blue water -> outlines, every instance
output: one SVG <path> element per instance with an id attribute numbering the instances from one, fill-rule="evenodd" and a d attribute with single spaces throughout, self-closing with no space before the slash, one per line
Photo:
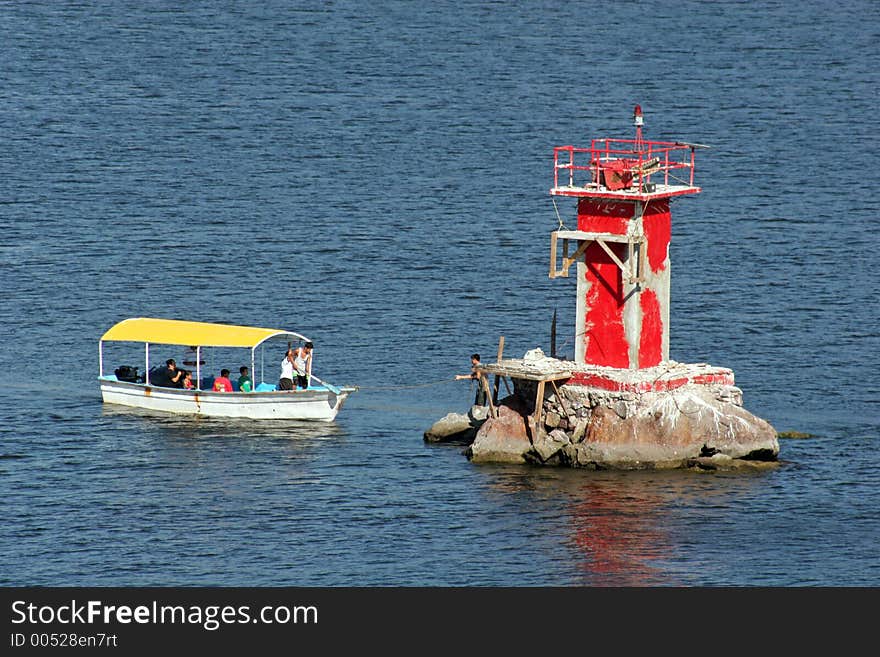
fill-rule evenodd
<path id="1" fill-rule="evenodd" d="M 4 80 L 0 88 L 0 274 L 0 505 L 0 585 L 880 585 L 877 356 L 880 352 L 875 118 L 880 75 L 880 13 L 874 1 L 806 2 L 634 3 L 469 2 L 181 3 L 13 3 L 0 7 Z M 591 137 L 632 137 L 631 112 L 637 102 L 645 111 L 645 137 L 709 144 L 698 152 L 697 181 L 704 193 L 673 203 L 671 357 L 733 368 L 747 408 L 778 428 L 813 434 L 806 440 L 781 440 L 780 467 L 760 474 L 616 473 L 470 464 L 457 446 L 425 445 L 421 435 L 439 416 L 467 409 L 474 391 L 452 376 L 468 371 L 470 352 L 492 358 L 503 334 L 508 357 L 548 344 L 552 313 L 558 311 L 561 352 L 573 354 L 574 279 L 548 279 L 549 235 L 558 225 L 550 196 L 553 146 L 587 146 Z M 131 315 L 288 327 L 315 340 L 315 372 L 326 381 L 361 386 L 332 425 L 231 422 L 148 414 L 102 406 L 96 383 L 98 337 L 112 324 Z"/>

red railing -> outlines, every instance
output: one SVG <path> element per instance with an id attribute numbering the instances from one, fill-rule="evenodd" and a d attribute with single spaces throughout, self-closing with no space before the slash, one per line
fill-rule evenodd
<path id="1" fill-rule="evenodd" d="M 554 147 L 554 188 L 560 188 L 560 171 L 563 172 L 562 186 L 585 188 L 589 187 L 612 190 L 634 187 L 639 190 L 645 190 L 652 178 L 662 177 L 664 186 L 677 185 L 694 187 L 694 175 L 695 146 L 682 143 L 619 139 L 593 139 L 590 148 L 576 148 L 572 146 Z"/>

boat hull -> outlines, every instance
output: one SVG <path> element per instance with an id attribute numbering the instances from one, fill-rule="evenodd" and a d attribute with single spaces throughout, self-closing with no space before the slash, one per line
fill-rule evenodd
<path id="1" fill-rule="evenodd" d="M 347 387 L 339 389 L 339 395 L 324 387 L 305 390 L 257 392 L 244 393 L 238 392 L 229 393 L 200 390 L 189 390 L 151 386 L 142 384 L 103 379 L 99 379 L 103 401 L 107 403 L 179 414 L 231 418 L 310 420 L 330 422 L 334 420 L 348 397 L 356 389 Z"/>

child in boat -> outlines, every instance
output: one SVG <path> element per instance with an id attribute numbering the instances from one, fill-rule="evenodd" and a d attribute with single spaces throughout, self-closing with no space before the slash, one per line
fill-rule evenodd
<path id="1" fill-rule="evenodd" d="M 183 389 L 193 389 L 194 385 L 192 379 L 192 372 L 188 370 L 184 370 L 183 379 Z"/>
<path id="2" fill-rule="evenodd" d="M 224 392 L 233 392 L 232 384 L 229 378 L 229 369 L 222 369 L 219 377 L 215 378 L 213 386 L 213 391 Z"/>
<path id="3" fill-rule="evenodd" d="M 253 383 L 251 378 L 249 375 L 249 371 L 247 366 L 240 366 L 240 376 L 238 380 L 238 384 L 240 392 L 252 392 L 253 388 Z"/>

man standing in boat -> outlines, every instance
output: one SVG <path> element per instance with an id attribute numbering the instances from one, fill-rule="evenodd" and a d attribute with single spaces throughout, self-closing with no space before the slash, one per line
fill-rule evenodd
<path id="1" fill-rule="evenodd" d="M 313 347 L 313 342 L 306 342 L 304 346 L 295 348 L 293 351 L 294 357 L 293 364 L 297 377 L 297 385 L 304 390 L 308 388 L 311 369 L 311 354 Z"/>

